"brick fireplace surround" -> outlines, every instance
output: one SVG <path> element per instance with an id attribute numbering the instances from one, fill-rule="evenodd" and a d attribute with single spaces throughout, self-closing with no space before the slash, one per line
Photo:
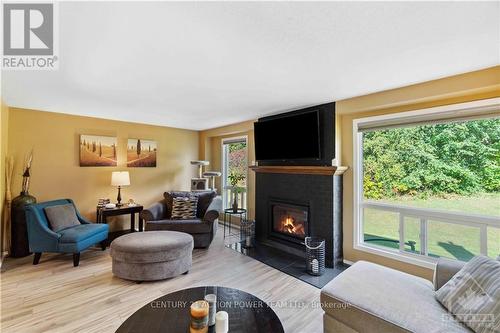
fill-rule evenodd
<path id="1" fill-rule="evenodd" d="M 334 267 L 342 262 L 342 175 L 307 174 L 267 172 L 258 168 L 253 168 L 256 173 L 256 237 L 257 241 L 276 248 L 294 255 L 304 256 L 304 246 L 299 242 L 287 239 L 278 235 L 273 231 L 272 222 L 272 203 L 279 202 L 292 203 L 309 208 L 308 217 L 308 235 L 325 238 L 326 254 L 326 267 Z"/>

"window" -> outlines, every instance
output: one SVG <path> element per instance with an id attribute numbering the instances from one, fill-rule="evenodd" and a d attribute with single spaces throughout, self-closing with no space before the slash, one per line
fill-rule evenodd
<path id="1" fill-rule="evenodd" d="M 354 122 L 355 164 L 355 231 L 354 248 L 360 249 L 428 267 L 432 267 L 436 257 L 444 257 L 467 261 L 475 255 L 482 254 L 495 258 L 500 254 L 500 116 L 499 99 L 491 100 L 403 113 L 398 115 L 382 116 L 359 119 Z"/>
<path id="2" fill-rule="evenodd" d="M 247 175 L 248 171 L 247 152 L 247 137 L 240 137 L 236 138 L 223 139 L 222 144 L 222 189 L 224 208 L 231 208 L 235 197 L 238 203 L 238 207 L 246 209 L 247 201 Z"/>

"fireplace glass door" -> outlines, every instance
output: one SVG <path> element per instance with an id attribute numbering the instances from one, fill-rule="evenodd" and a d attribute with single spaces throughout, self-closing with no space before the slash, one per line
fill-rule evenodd
<path id="1" fill-rule="evenodd" d="M 272 205 L 272 223 L 273 233 L 297 239 L 303 240 L 308 234 L 308 211 L 307 207 L 284 204 L 275 204 Z"/>

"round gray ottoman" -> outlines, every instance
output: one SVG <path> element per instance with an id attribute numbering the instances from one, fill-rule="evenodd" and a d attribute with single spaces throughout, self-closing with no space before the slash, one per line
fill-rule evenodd
<path id="1" fill-rule="evenodd" d="M 193 237 L 186 233 L 171 231 L 150 231 L 146 232 L 137 232 L 128 234 L 115 239 L 110 246 L 110 252 L 112 259 L 112 271 L 114 275 L 124 279 L 136 281 L 151 281 L 169 278 L 188 272 L 192 264 Z"/>

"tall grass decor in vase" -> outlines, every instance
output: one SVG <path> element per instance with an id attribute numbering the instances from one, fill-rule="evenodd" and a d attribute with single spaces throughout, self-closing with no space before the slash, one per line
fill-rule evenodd
<path id="1" fill-rule="evenodd" d="M 3 212 L 2 221 L 2 254 L 10 252 L 11 240 L 11 216 L 12 194 L 11 187 L 14 162 L 13 156 L 8 156 L 10 157 L 6 157 L 5 180 L 5 204 Z"/>

